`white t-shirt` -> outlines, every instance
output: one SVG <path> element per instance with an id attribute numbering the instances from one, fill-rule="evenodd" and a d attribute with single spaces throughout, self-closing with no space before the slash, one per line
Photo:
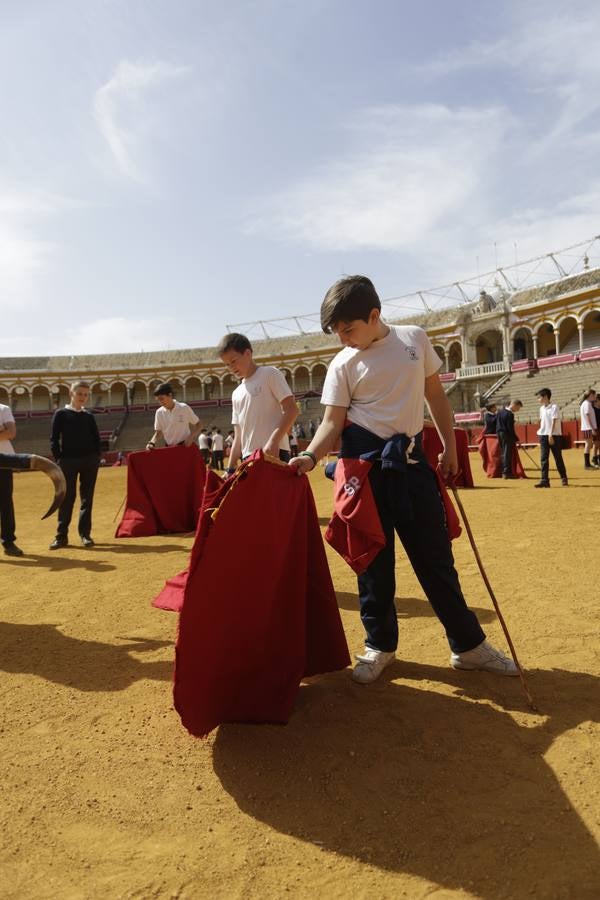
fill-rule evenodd
<path id="1" fill-rule="evenodd" d="M 170 446 L 178 444 L 186 440 L 190 433 L 190 425 L 193 426 L 200 422 L 198 418 L 190 407 L 185 403 L 175 400 L 173 408 L 171 410 L 161 406 L 156 410 L 154 425 L 154 430 L 162 432 L 166 444 Z"/>
<path id="2" fill-rule="evenodd" d="M 538 435 L 543 435 L 548 436 L 552 435 L 557 436 L 561 435 L 561 417 L 560 410 L 557 404 L 549 403 L 547 406 L 540 405 L 540 427 L 537 432 Z"/>
<path id="3" fill-rule="evenodd" d="M 346 407 L 348 420 L 385 439 L 399 432 L 413 437 L 422 430 L 424 418 L 424 379 L 437 372 L 442 361 L 433 348 L 425 331 L 420 326 L 405 326 L 391 326 L 388 335 L 372 344 L 365 350 L 346 347 L 337 354 L 330 365 L 326 376 L 321 399 L 323 405 Z"/>
<path id="4" fill-rule="evenodd" d="M 205 450 L 209 449 L 208 436 L 206 433 L 201 433 L 198 437 L 198 444 L 200 450 Z"/>
<path id="5" fill-rule="evenodd" d="M 15 421 L 11 410 L 9 406 L 0 403 L 0 426 L 4 427 L 9 424 L 14 424 Z M 7 454 L 14 454 L 14 449 L 11 443 L 8 439 L 0 438 L 0 452 Z"/>
<path id="6" fill-rule="evenodd" d="M 222 451 L 224 444 L 224 439 L 222 434 L 218 433 L 213 433 L 212 438 L 212 451 Z"/>
<path id="7" fill-rule="evenodd" d="M 242 456 L 247 456 L 255 450 L 263 448 L 273 432 L 280 425 L 282 416 L 281 401 L 293 394 L 282 373 L 273 366 L 259 366 L 251 377 L 242 380 L 232 393 L 232 424 L 241 428 Z M 279 449 L 290 451 L 288 436 L 284 435 L 280 440 Z"/>
<path id="8" fill-rule="evenodd" d="M 594 409 L 590 400 L 584 400 L 581 404 L 580 410 L 581 418 L 581 431 L 596 431 L 596 421 Z"/>

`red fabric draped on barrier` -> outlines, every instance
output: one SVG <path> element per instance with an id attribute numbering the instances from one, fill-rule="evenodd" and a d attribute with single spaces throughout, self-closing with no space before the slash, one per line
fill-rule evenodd
<path id="1" fill-rule="evenodd" d="M 347 667 L 350 662 L 310 486 L 306 477 L 298 477 L 291 468 L 267 461 L 259 451 L 205 501 L 187 574 L 171 580 L 153 604 L 170 608 L 177 591 L 184 594 L 176 652 L 174 700 L 184 725 L 193 735 L 204 736 L 223 722 L 287 722 L 302 678 Z M 166 591 L 171 605 L 162 602 Z"/>
<path id="2" fill-rule="evenodd" d="M 458 476 L 454 483 L 458 487 L 473 487 L 474 485 L 470 463 L 467 431 L 455 427 L 454 432 L 456 442 L 459 471 Z M 438 465 L 438 456 L 442 451 L 442 443 L 435 426 L 425 425 L 423 431 L 423 449 L 430 466 L 435 470 Z"/>
<path id="3" fill-rule="evenodd" d="M 127 495 L 125 511 L 116 532 L 116 537 L 136 537 L 195 531 L 204 490 L 206 470 L 197 445 L 187 446 L 177 446 L 130 453 L 127 460 Z"/>
<path id="4" fill-rule="evenodd" d="M 479 438 L 479 452 L 481 456 L 483 465 L 483 469 L 488 478 L 498 478 L 502 477 L 502 459 L 501 450 L 498 439 L 496 435 L 487 435 L 481 434 Z M 520 460 L 516 445 L 513 447 L 512 466 L 512 470 L 516 477 L 521 478 L 527 478 Z"/>

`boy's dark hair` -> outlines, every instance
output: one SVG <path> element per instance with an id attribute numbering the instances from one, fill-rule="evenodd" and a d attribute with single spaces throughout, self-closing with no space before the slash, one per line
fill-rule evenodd
<path id="1" fill-rule="evenodd" d="M 217 347 L 217 354 L 220 356 L 229 351 L 233 350 L 239 353 L 242 353 L 249 349 L 252 353 L 252 346 L 249 340 L 245 335 L 238 333 L 229 333 L 222 338 Z"/>
<path id="2" fill-rule="evenodd" d="M 173 396 L 173 389 L 171 383 L 162 383 L 154 390 L 153 394 L 155 397 L 161 395 Z"/>
<path id="3" fill-rule="evenodd" d="M 544 397 L 548 399 L 550 399 L 552 395 L 552 393 L 550 389 L 546 388 L 542 388 L 536 392 L 536 397 Z"/>
<path id="4" fill-rule="evenodd" d="M 583 401 L 588 400 L 591 394 L 596 394 L 595 390 L 591 388 L 584 392 L 583 397 Z"/>
<path id="5" fill-rule="evenodd" d="M 381 310 L 381 302 L 372 282 L 367 276 L 355 275 L 340 279 L 328 290 L 322 303 L 320 313 L 322 330 L 329 335 L 339 322 L 348 322 L 358 319 L 367 322 L 370 314 L 373 309 Z"/>
<path id="6" fill-rule="evenodd" d="M 517 405 L 522 408 L 523 406 L 523 404 L 521 400 L 517 399 L 513 399 L 510 404 Z"/>
<path id="7" fill-rule="evenodd" d="M 497 405 L 494 403 L 490 403 L 485 406 L 486 411 L 491 412 L 492 412 L 493 409 L 497 409 Z"/>

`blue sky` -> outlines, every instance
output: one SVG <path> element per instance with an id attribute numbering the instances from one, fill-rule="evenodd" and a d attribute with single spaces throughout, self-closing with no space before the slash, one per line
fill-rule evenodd
<path id="1" fill-rule="evenodd" d="M 224 0 L 220 3 L 184 0 L 0 0 L 0 354 L 87 353 L 198 346 L 216 343 L 229 323 L 316 312 L 326 288 L 342 273 L 370 274 L 384 298 L 460 279 L 514 260 L 515 252 L 523 259 L 600 234 L 600 12 L 597 2 L 508 2 L 424 0 L 417 4 L 394 0 Z"/>

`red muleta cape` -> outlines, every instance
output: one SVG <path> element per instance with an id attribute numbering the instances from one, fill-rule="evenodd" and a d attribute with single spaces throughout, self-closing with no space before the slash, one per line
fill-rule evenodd
<path id="1" fill-rule="evenodd" d="M 468 435 L 464 429 L 454 428 L 459 472 L 454 481 L 455 487 L 463 487 L 472 488 L 474 485 L 470 463 L 468 443 Z M 442 451 L 443 445 L 435 426 L 425 425 L 423 431 L 423 451 L 432 469 L 436 470 L 438 465 L 438 456 Z"/>
<path id="2" fill-rule="evenodd" d="M 334 483 L 334 511 L 325 533 L 325 539 L 343 558 L 358 576 L 363 573 L 385 545 L 385 537 L 371 488 L 368 475 L 373 463 L 355 458 L 340 458 L 336 465 Z M 462 533 L 460 523 L 439 470 L 434 469 L 438 488 L 443 505 L 449 537 L 452 541 Z"/>
<path id="3" fill-rule="evenodd" d="M 152 451 L 141 451 L 128 454 L 127 479 L 127 496 L 125 509 L 115 537 L 138 537 L 162 534 L 191 532 L 196 529 L 203 497 L 206 469 L 197 445 L 160 448 Z"/>
<path id="4" fill-rule="evenodd" d="M 292 468 L 267 461 L 259 450 L 211 496 L 206 497 L 190 560 L 189 572 L 178 588 L 183 597 L 176 651 L 174 702 L 184 725 L 193 735 L 204 736 L 220 724 L 227 722 L 258 722 L 285 723 L 290 716 L 302 678 L 347 667 L 350 661 L 318 522 L 315 505 L 308 478 L 298 476 Z M 168 591 L 171 602 L 176 592 L 173 579 Z M 153 605 L 163 606 L 161 593 Z"/>
<path id="5" fill-rule="evenodd" d="M 479 451 L 482 461 L 483 469 L 488 478 L 498 478 L 502 477 L 502 456 L 500 444 L 496 435 L 485 434 L 482 432 L 477 439 L 479 446 Z M 528 478 L 521 463 L 516 445 L 513 445 L 512 460 L 512 470 L 515 476 L 519 478 Z"/>

